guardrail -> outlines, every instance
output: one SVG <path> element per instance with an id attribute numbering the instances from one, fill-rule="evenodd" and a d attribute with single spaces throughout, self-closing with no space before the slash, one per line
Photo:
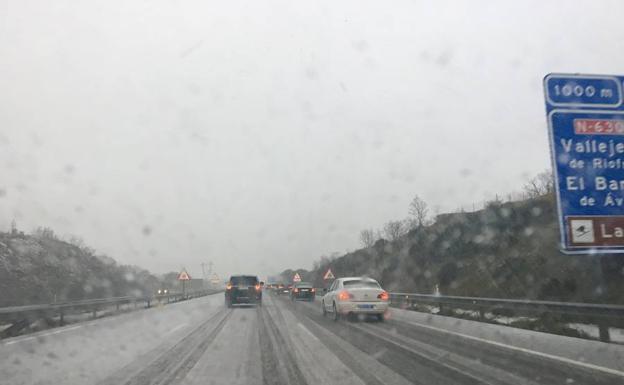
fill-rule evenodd
<path id="1" fill-rule="evenodd" d="M 419 304 L 433 305 L 439 308 L 439 314 L 448 314 L 452 309 L 471 310 L 478 311 L 480 319 L 485 320 L 487 313 L 503 312 L 509 316 L 540 316 L 559 315 L 567 322 L 574 322 L 594 324 L 598 326 L 600 340 L 606 342 L 610 341 L 609 327 L 624 327 L 624 306 L 607 304 L 575 303 L 513 299 L 479 298 L 475 297 L 448 296 L 429 294 L 407 293 L 390 293 L 391 305 L 410 309 Z"/>
<path id="2" fill-rule="evenodd" d="M 129 296 L 83 300 L 50 304 L 40 304 L 8 307 L 0 308 L 0 324 L 9 324 L 12 325 L 0 332 L 0 338 L 17 335 L 23 329 L 36 320 L 45 319 L 53 319 L 58 318 L 58 323 L 60 327 L 65 324 L 65 316 L 72 314 L 77 314 L 92 313 L 92 318 L 97 318 L 97 312 L 113 308 L 119 312 L 121 305 L 133 305 L 136 309 L 139 305 L 148 308 L 155 304 L 165 304 L 208 295 L 217 293 L 221 290 L 203 290 L 185 293 L 172 293 L 149 296 Z"/>

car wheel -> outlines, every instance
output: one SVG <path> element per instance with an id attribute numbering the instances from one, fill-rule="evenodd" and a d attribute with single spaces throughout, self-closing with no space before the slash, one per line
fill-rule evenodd
<path id="1" fill-rule="evenodd" d="M 334 321 L 338 321 L 340 319 L 340 315 L 337 310 L 336 304 L 334 302 L 333 307 L 333 317 Z"/>
<path id="2" fill-rule="evenodd" d="M 324 301 L 322 301 L 321 305 L 322 309 L 322 313 L 325 318 L 327 315 L 326 307 L 325 306 Z"/>
<path id="3" fill-rule="evenodd" d="M 377 320 L 380 322 L 384 322 L 385 319 L 384 314 L 378 314 L 377 316 Z"/>

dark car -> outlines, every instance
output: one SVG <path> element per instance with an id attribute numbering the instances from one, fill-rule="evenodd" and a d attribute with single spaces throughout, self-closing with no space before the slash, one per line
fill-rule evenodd
<path id="1" fill-rule="evenodd" d="M 228 308 L 236 304 L 253 304 L 262 305 L 262 290 L 263 282 L 260 282 L 257 276 L 238 275 L 236 276 L 232 276 L 226 285 L 225 296 L 225 302 Z"/>
<path id="2" fill-rule="evenodd" d="M 315 301 L 316 290 L 311 283 L 303 282 L 298 282 L 300 283 L 295 283 L 291 290 L 291 297 L 292 301 L 299 300 Z"/>
<path id="3" fill-rule="evenodd" d="M 286 295 L 290 293 L 290 289 L 289 286 L 282 284 L 278 284 L 276 290 L 275 288 L 275 293 L 278 295 Z"/>

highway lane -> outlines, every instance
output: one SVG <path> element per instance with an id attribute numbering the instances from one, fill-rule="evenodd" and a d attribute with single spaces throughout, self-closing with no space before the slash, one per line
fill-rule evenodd
<path id="1" fill-rule="evenodd" d="M 349 322 L 333 323 L 321 317 L 318 303 L 304 303 L 298 302 L 290 305 L 309 320 L 323 326 L 361 349 L 372 354 L 380 346 L 386 346 L 384 356 L 378 356 L 378 360 L 400 373 L 413 382 L 427 384 L 439 382 L 438 375 L 445 376 L 440 383 L 536 384 L 609 384 L 624 383 L 624 372 L 606 367 L 595 370 L 591 368 L 597 365 L 587 365 L 583 362 L 565 359 L 558 360 L 527 349 L 510 349 L 511 345 L 507 345 L 480 341 L 474 338 L 468 338 L 452 331 L 448 332 L 424 325 L 391 319 L 382 324 L 371 322 Z M 421 365 L 415 373 L 402 369 L 399 362 L 408 357 L 414 368 Z M 599 343 L 603 345 L 604 353 L 623 352 L 622 347 Z M 567 337 L 553 336 L 552 340 L 567 341 Z M 595 343 L 591 341 L 577 340 L 579 345 Z M 466 321 L 455 319 L 456 324 L 462 324 Z M 393 310 L 395 314 L 405 311 Z M 504 330 L 515 331 L 511 327 Z M 389 359 L 385 355 L 392 355 Z"/>
<path id="2" fill-rule="evenodd" d="M 0 384 L 97 384 L 101 385 L 178 384 L 190 385 L 207 384 L 320 384 L 368 385 L 391 384 L 609 384 L 624 383 L 622 376 L 507 348 L 416 325 L 400 317 L 383 322 L 335 322 L 321 315 L 318 303 L 292 302 L 283 297 L 275 297 L 265 292 L 263 307 L 224 308 L 222 293 L 155 309 L 144 310 L 0 342 Z"/>

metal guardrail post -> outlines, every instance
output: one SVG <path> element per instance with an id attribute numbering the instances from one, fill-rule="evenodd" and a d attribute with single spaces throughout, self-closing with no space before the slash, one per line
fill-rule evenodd
<path id="1" fill-rule="evenodd" d="M 599 337 L 600 341 L 606 342 L 610 342 L 610 333 L 608 324 L 607 324 L 603 321 L 599 321 L 598 323 L 599 333 Z"/>

